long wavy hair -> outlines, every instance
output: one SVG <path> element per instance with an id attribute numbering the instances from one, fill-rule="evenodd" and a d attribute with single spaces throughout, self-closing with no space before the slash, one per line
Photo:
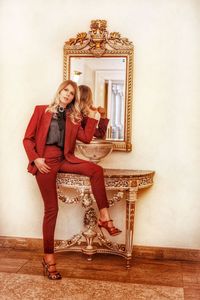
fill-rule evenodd
<path id="1" fill-rule="evenodd" d="M 74 124 L 76 124 L 80 122 L 82 118 L 81 115 L 80 107 L 79 92 L 77 84 L 74 81 L 70 80 L 66 80 L 60 84 L 58 88 L 51 104 L 47 107 L 46 111 L 48 111 L 52 113 L 56 113 L 57 111 L 57 109 L 60 103 L 60 92 L 64 89 L 69 85 L 71 85 L 74 89 L 75 93 L 74 98 L 70 104 L 68 104 L 67 109 L 67 113 Z"/>
<path id="2" fill-rule="evenodd" d="M 90 88 L 91 87 L 89 87 L 85 85 L 81 85 L 78 87 L 79 91 L 80 103 L 80 108 L 81 114 L 83 117 L 88 115 L 88 108 L 90 108 L 92 106 L 93 102 L 92 96 L 92 92 Z"/>

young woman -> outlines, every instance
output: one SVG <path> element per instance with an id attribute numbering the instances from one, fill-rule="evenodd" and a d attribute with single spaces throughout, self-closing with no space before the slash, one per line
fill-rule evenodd
<path id="1" fill-rule="evenodd" d="M 88 115 L 91 109 L 98 112 L 100 115 L 100 119 L 98 125 L 98 126 L 95 130 L 94 136 L 97 138 L 101 138 L 102 139 L 105 137 L 109 120 L 110 119 L 106 118 L 106 112 L 104 108 L 100 107 L 97 108 L 93 107 L 92 91 L 91 91 L 90 87 L 89 87 L 85 85 L 81 85 L 79 86 L 80 102 L 80 107 L 81 113 L 83 118 L 81 122 L 82 127 L 85 128 L 87 121 Z"/>
<path id="2" fill-rule="evenodd" d="M 28 171 L 35 175 L 44 203 L 43 235 L 44 255 L 43 261 L 44 275 L 47 275 L 49 279 L 57 280 L 62 278 L 58 271 L 57 273 L 54 252 L 54 233 L 58 210 L 58 204 L 56 188 L 56 180 L 57 172 L 64 172 L 75 173 L 85 175 L 90 177 L 92 191 L 97 203 L 100 214 L 98 226 L 103 227 L 113 236 L 122 232 L 114 226 L 110 217 L 108 209 L 109 205 L 107 200 L 104 182 L 103 169 L 99 166 L 93 163 L 74 157 L 74 153 L 76 138 L 86 143 L 90 142 L 94 134 L 96 128 L 97 120 L 95 120 L 95 111 L 89 109 L 87 122 L 84 129 L 81 126 L 81 119 L 79 103 L 77 95 L 77 86 L 75 82 L 68 80 L 60 84 L 52 104 L 46 105 L 36 106 L 33 114 L 26 130 L 23 142 L 29 160 Z"/>

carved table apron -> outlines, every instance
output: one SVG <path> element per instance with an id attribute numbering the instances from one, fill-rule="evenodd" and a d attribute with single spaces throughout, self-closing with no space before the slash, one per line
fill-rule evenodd
<path id="1" fill-rule="evenodd" d="M 87 229 L 67 240 L 60 240 L 55 242 L 55 252 L 73 251 L 82 252 L 88 255 L 88 259 L 91 260 L 93 254 L 98 253 L 109 253 L 122 256 L 126 259 L 126 267 L 130 268 L 130 261 L 132 257 L 133 245 L 134 218 L 135 204 L 137 197 L 138 190 L 151 186 L 153 182 L 154 171 L 134 170 L 104 169 L 104 174 L 106 191 L 113 191 L 114 193 L 111 199 L 108 199 L 110 206 L 123 199 L 124 197 L 126 200 L 126 224 L 125 243 L 123 244 L 114 243 L 110 240 L 100 231 L 96 230 L 97 224 L 97 219 L 95 211 L 92 205 L 95 201 L 91 189 L 89 177 L 70 173 L 58 173 L 57 178 L 57 187 L 58 199 L 68 204 L 81 202 L 83 207 L 86 209 L 84 219 L 84 224 Z M 74 197 L 68 196 L 66 192 L 63 192 L 63 188 L 76 189 L 76 194 Z"/>

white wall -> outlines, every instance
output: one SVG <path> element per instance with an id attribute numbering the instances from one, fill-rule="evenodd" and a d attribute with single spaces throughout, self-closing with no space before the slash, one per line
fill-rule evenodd
<path id="1" fill-rule="evenodd" d="M 27 160 L 22 144 L 22 139 L 29 119 L 35 105 L 49 102 L 53 96 L 58 84 L 62 81 L 63 57 L 63 42 L 81 31 L 88 31 L 92 19 L 100 18 L 108 20 L 108 30 L 118 32 L 132 40 L 135 46 L 133 131 L 134 150 L 130 153 L 115 153 L 102 164 L 106 167 L 116 167 L 116 160 L 118 168 L 151 169 L 156 170 L 155 183 L 153 187 L 140 194 L 136 212 L 134 243 L 138 245 L 200 248 L 200 202 L 199 165 L 200 141 L 199 137 L 200 123 L 200 104 L 199 100 L 200 90 L 199 80 L 200 72 L 200 39 L 199 32 L 200 20 L 199 16 L 200 2 L 193 0 L 126 0 L 122 1 L 116 0 L 108 1 L 76 0 L 72 1 L 60 0 L 55 1 L 23 0 L 0 0 L 1 43 L 0 54 L 1 81 L 0 90 L 1 108 L 0 112 L 1 132 L 1 179 L 0 183 L 1 203 L 0 235 L 28 237 L 41 237 L 43 205 L 34 177 L 26 172 Z M 79 222 L 79 209 L 65 206 L 61 202 L 56 231 L 56 238 L 66 237 L 74 232 Z M 115 224 L 122 224 L 122 215 L 114 211 Z M 70 218 L 71 210 L 75 211 L 76 218 Z"/>

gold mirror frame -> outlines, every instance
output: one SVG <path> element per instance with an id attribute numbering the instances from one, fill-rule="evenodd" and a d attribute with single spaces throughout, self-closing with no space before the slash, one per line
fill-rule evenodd
<path id="1" fill-rule="evenodd" d="M 131 137 L 132 106 L 133 66 L 133 62 L 134 48 L 131 42 L 126 38 L 121 37 L 120 33 L 114 32 L 109 33 L 106 28 L 107 28 L 107 20 L 91 20 L 90 30 L 91 29 L 88 33 L 84 32 L 78 33 L 75 38 L 71 38 L 65 42 L 64 47 L 64 80 L 70 79 L 70 58 L 75 57 L 117 57 L 121 57 L 126 58 L 126 71 L 125 94 L 125 126 L 124 139 L 123 141 L 117 140 L 112 140 L 114 146 L 114 150 L 121 151 L 129 152 L 132 150 Z"/>

